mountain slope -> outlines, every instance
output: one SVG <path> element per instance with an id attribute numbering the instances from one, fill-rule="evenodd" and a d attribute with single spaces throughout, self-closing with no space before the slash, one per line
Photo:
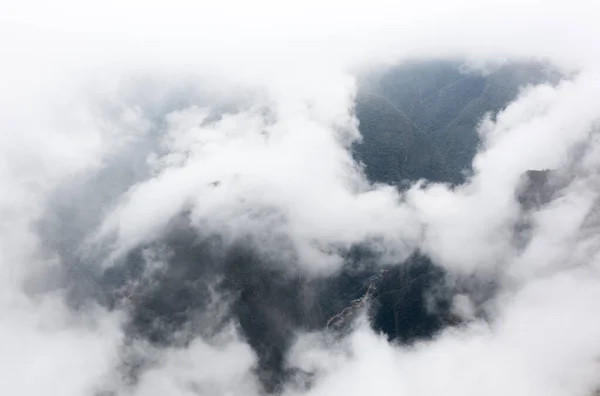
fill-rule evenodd
<path id="1" fill-rule="evenodd" d="M 363 136 L 363 141 L 354 146 L 354 156 L 366 165 L 365 171 L 368 177 L 372 181 L 395 184 L 400 183 L 404 180 L 417 180 L 423 178 L 432 181 L 448 181 L 449 175 L 446 170 L 446 165 L 442 156 L 426 134 L 409 119 L 404 113 L 383 97 L 373 94 L 363 94 L 358 97 L 356 107 L 356 113 L 360 123 L 359 127 Z"/>
<path id="2" fill-rule="evenodd" d="M 524 87 L 547 82 L 554 83 L 561 79 L 559 74 L 538 63 L 513 63 L 504 65 L 485 75 L 473 72 L 465 72 L 459 62 L 444 61 L 440 62 L 413 62 L 392 68 L 380 74 L 366 78 L 360 88 L 357 111 L 364 140 L 361 148 L 357 149 L 358 158 L 365 163 L 367 174 L 374 181 L 382 182 L 387 176 L 389 182 L 394 183 L 401 179 L 415 180 L 422 178 L 437 181 L 450 181 L 457 184 L 464 180 L 464 172 L 469 171 L 479 143 L 478 124 L 487 113 L 496 114 L 515 99 Z M 411 157 L 409 164 L 395 163 L 393 150 L 398 150 L 399 156 L 409 152 L 412 157 L 422 157 L 417 161 Z M 390 116 L 390 107 L 396 109 L 398 114 L 394 117 Z M 435 169 L 441 165 L 444 169 L 441 173 Z M 421 132 L 414 139 L 415 131 Z M 380 154 L 389 159 L 380 159 Z M 381 170 L 384 165 L 388 167 L 385 171 Z M 407 135 L 399 138 L 396 134 Z"/>

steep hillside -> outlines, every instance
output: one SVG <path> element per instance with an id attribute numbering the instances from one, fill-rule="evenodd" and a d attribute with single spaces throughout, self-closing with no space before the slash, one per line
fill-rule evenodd
<path id="1" fill-rule="evenodd" d="M 560 79 L 559 74 L 538 63 L 513 63 L 504 65 L 485 75 L 480 73 L 464 71 L 460 63 L 447 61 L 443 62 L 413 62 L 393 68 L 364 80 L 359 96 L 357 111 L 364 140 L 356 149 L 359 159 L 365 163 L 368 176 L 375 181 L 383 181 L 388 176 L 391 183 L 405 178 L 412 180 L 423 178 L 458 183 L 464 181 L 464 173 L 470 170 L 472 160 L 477 151 L 479 140 L 477 129 L 479 123 L 487 112 L 495 114 L 515 99 L 523 87 L 547 82 L 554 83 Z M 412 157 L 419 157 L 418 163 L 431 165 L 416 168 L 411 164 L 418 164 L 415 158 L 396 164 L 390 152 L 397 149 L 400 155 L 410 151 Z M 384 173 L 381 169 L 383 163 L 388 167 Z M 440 165 L 444 168 L 441 172 L 435 169 Z M 396 116 L 391 116 L 392 109 L 396 109 Z M 397 134 L 404 135 L 400 139 Z"/>
<path id="2" fill-rule="evenodd" d="M 423 178 L 432 181 L 448 181 L 449 177 L 443 157 L 427 135 L 407 117 L 405 113 L 395 107 L 390 101 L 383 97 L 375 94 L 363 94 L 357 98 L 356 111 L 363 137 L 363 141 L 355 146 L 355 156 L 367 166 L 365 170 L 370 180 L 375 181 L 395 184 L 400 183 L 404 180 L 417 180 Z"/>

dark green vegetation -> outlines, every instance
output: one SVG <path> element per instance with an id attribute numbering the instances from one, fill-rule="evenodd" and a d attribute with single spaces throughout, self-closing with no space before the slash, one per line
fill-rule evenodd
<path id="1" fill-rule="evenodd" d="M 155 251 L 169 252 L 169 265 L 153 274 L 144 274 L 143 268 L 136 266 L 143 262 L 143 248 L 132 252 L 124 262 L 107 270 L 99 281 L 108 305 L 130 311 L 128 333 L 132 339 L 145 339 L 157 347 L 184 346 L 198 336 L 208 338 L 220 332 L 227 323 L 236 323 L 240 333 L 257 354 L 258 364 L 255 371 L 268 392 L 275 392 L 285 383 L 300 376 L 310 378 L 311 373 L 302 373 L 287 365 L 286 356 L 298 332 L 328 330 L 332 336 L 342 336 L 364 307 L 369 315 L 374 329 L 387 335 L 389 339 L 407 343 L 429 338 L 445 327 L 460 322 L 451 312 L 451 301 L 454 291 L 446 287 L 445 273 L 424 256 L 414 255 L 401 265 L 382 271 L 373 260 L 378 258 L 365 247 L 357 247 L 346 253 L 343 269 L 329 277 L 307 277 L 305 273 L 293 268 L 293 263 L 277 263 L 259 255 L 252 246 L 241 244 L 226 247 L 218 237 L 198 238 L 197 232 L 182 219 L 164 237 L 147 247 Z M 342 312 L 344 316 L 334 328 L 327 325 Z M 133 381 L 141 366 L 128 371 Z"/>
<path id="2" fill-rule="evenodd" d="M 387 183 L 399 183 L 423 178 L 432 181 L 461 183 L 468 172 L 479 145 L 478 124 L 487 113 L 495 114 L 517 97 L 522 88 L 546 82 L 556 83 L 560 76 L 539 63 L 516 63 L 504 65 L 484 76 L 480 73 L 463 71 L 461 65 L 455 62 L 414 62 L 370 76 L 364 80 L 359 90 L 356 111 L 364 141 L 354 146 L 355 157 L 364 163 L 367 176 L 373 181 Z"/>

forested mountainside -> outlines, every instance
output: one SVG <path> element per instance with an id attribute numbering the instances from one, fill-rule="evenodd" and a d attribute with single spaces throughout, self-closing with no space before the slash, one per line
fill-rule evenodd
<path id="1" fill-rule="evenodd" d="M 461 63 L 445 61 L 433 62 L 410 62 L 367 77 L 360 86 L 356 111 L 364 141 L 355 146 L 355 156 L 365 164 L 366 173 L 372 181 L 394 183 L 422 178 L 429 180 L 459 183 L 463 181 L 479 145 L 478 124 L 487 113 L 494 115 L 517 97 L 521 89 L 529 85 L 544 83 L 556 83 L 561 78 L 558 73 L 540 63 L 514 63 L 506 64 L 486 74 L 465 70 Z"/>
<path id="2" fill-rule="evenodd" d="M 131 312 L 131 321 L 128 326 L 130 337 L 146 339 L 157 347 L 185 345 L 194 337 L 213 333 L 232 320 L 238 324 L 240 332 L 258 355 L 257 373 L 268 390 L 275 391 L 283 383 L 301 374 L 287 367 L 286 356 L 298 333 L 329 329 L 334 335 L 345 330 L 360 313 L 367 313 L 372 327 L 392 340 L 409 344 L 418 340 L 428 339 L 447 326 L 461 323 L 451 310 L 452 298 L 460 288 L 448 288 L 444 271 L 433 264 L 427 257 L 417 254 L 384 270 L 376 262 L 377 256 L 365 248 L 357 247 L 348 252 L 342 270 L 330 276 L 313 278 L 277 264 L 256 253 L 252 246 L 242 245 L 225 249 L 218 237 L 198 238 L 196 231 L 188 226 L 183 216 L 180 222 L 171 228 L 170 232 L 154 244 L 134 251 L 123 263 L 106 271 L 100 281 L 100 293 L 109 306 L 124 308 Z M 169 251 L 171 264 L 148 279 L 136 264 L 143 261 L 142 256 L 147 248 Z M 213 295 L 225 296 L 223 315 L 215 314 Z M 135 379 L 134 370 L 129 374 Z"/>

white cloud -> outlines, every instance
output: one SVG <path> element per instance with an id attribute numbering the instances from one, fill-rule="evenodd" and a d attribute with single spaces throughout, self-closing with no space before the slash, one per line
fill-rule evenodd
<path id="1" fill-rule="evenodd" d="M 335 393 L 358 395 L 366 392 L 378 394 L 425 394 L 472 395 L 481 394 L 502 395 L 508 393 L 519 395 L 543 394 L 558 395 L 589 394 L 598 383 L 596 374 L 598 367 L 597 357 L 598 345 L 594 336 L 600 324 L 595 318 L 595 300 L 598 293 L 597 280 L 590 280 L 585 273 L 559 275 L 529 284 L 519 291 L 509 293 L 502 298 L 497 316 L 491 325 L 476 323 L 465 329 L 447 331 L 432 341 L 410 348 L 390 347 L 386 340 L 363 328 L 356 331 L 348 342 L 351 355 L 340 364 L 327 366 L 328 374 L 309 395 L 325 395 Z M 321 358 L 320 362 L 329 362 L 328 358 Z"/>
<path id="2" fill-rule="evenodd" d="M 137 181 L 118 201 L 105 203 L 111 210 L 99 230 L 88 230 L 91 244 L 116 235 L 117 253 L 155 238 L 181 209 L 190 209 L 195 225 L 231 236 L 260 235 L 266 252 L 281 254 L 281 237 L 292 244 L 300 262 L 314 272 L 332 271 L 339 262 L 334 250 L 375 237 L 383 238 L 382 248 L 397 258 L 419 247 L 449 269 L 469 272 L 492 268 L 500 270 L 503 290 L 490 309 L 492 322 L 449 331 L 430 342 L 408 349 L 392 346 L 363 327 L 349 338 L 351 356 L 335 355 L 326 348 L 302 351 L 299 360 L 317 355 L 324 374 L 309 393 L 462 394 L 585 395 L 596 386 L 597 358 L 600 353 L 598 309 L 598 238 L 584 217 L 597 196 L 597 137 L 591 134 L 600 114 L 600 61 L 596 49 L 598 6 L 594 1 L 424 1 L 408 4 L 379 0 L 364 2 L 210 2 L 54 2 L 24 1 L 0 6 L 0 47 L 4 48 L 0 77 L 0 279 L 1 285 L 0 368 L 4 373 L 0 388 L 6 393 L 79 395 L 93 393 L 117 363 L 121 337 L 118 318 L 97 309 L 83 314 L 67 310 L 60 298 L 37 302 L 22 289 L 24 278 L 57 259 L 43 250 L 34 227 L 55 188 L 95 169 L 120 150 L 149 150 L 151 178 Z M 368 185 L 348 152 L 348 144 L 359 137 L 352 109 L 356 86 L 351 72 L 413 56 L 428 58 L 462 56 L 481 62 L 526 57 L 547 58 L 559 66 L 583 71 L 569 83 L 530 88 L 493 120 L 484 121 L 481 130 L 486 146 L 474 161 L 475 176 L 467 184 L 454 190 L 442 185 L 415 186 L 404 199 L 391 187 Z M 188 349 L 169 351 L 161 365 L 144 375 L 134 395 L 193 394 L 193 381 L 219 394 L 259 393 L 249 372 L 255 361 L 247 345 L 237 339 L 220 349 L 196 339 Z M 528 169 L 572 166 L 572 150 L 586 143 L 590 154 L 576 162 L 577 179 L 549 207 L 534 213 L 534 237 L 524 252 L 515 251 L 509 237 L 519 210 L 514 195 L 521 174 Z M 207 103 L 177 106 L 163 114 L 148 104 L 147 94 L 120 89 L 138 75 L 157 76 L 165 89 L 182 75 L 214 94 L 225 90 L 237 99 L 250 91 L 252 106 L 240 100 L 240 110 L 210 124 Z M 155 146 L 140 143 L 155 138 Z"/>

